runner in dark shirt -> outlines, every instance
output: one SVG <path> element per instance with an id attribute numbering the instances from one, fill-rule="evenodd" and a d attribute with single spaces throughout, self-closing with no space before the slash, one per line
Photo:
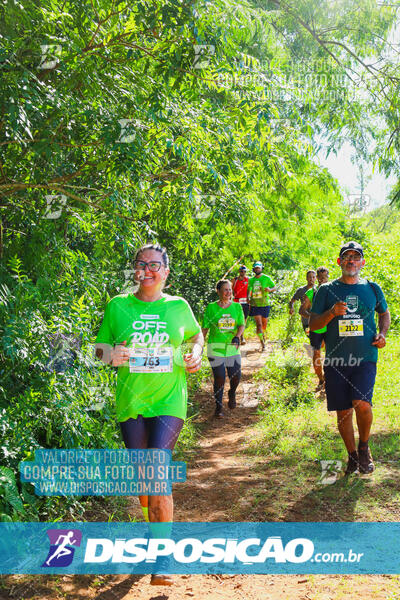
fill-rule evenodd
<path id="1" fill-rule="evenodd" d="M 316 275 L 316 271 L 312 270 L 308 270 L 306 274 L 307 285 L 298 288 L 293 295 L 289 303 L 289 314 L 292 315 L 294 314 L 294 303 L 299 300 L 302 304 L 305 294 L 305 292 L 312 288 L 315 289 Z M 302 325 L 305 332 L 308 336 L 308 318 L 301 316 Z"/>
<path id="2" fill-rule="evenodd" d="M 323 347 L 326 331 L 326 327 L 319 330 L 309 332 L 310 344 L 312 348 L 312 359 L 315 372 L 319 380 L 317 391 L 322 390 L 325 382 L 323 370 L 323 362 L 321 358 L 321 348 Z M 314 288 L 309 288 L 306 292 L 299 310 L 300 315 L 308 320 L 310 317 L 310 312 L 314 296 L 318 291 Z M 328 282 L 329 276 L 329 271 L 326 267 L 320 266 L 317 270 L 318 288 L 322 285 Z"/>

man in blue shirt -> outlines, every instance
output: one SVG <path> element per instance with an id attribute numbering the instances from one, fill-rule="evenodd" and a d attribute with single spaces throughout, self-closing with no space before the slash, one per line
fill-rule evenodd
<path id="1" fill-rule="evenodd" d="M 390 315 L 384 295 L 378 284 L 360 278 L 360 272 L 365 264 L 363 249 L 357 242 L 352 241 L 342 245 L 337 262 L 342 271 L 341 277 L 321 286 L 315 295 L 311 309 L 310 326 L 312 332 L 327 325 L 325 342 L 326 346 L 326 356 L 324 364 L 325 378 L 325 386 L 329 411 L 336 411 L 339 431 L 349 455 L 346 474 L 354 473 L 358 468 L 360 473 L 370 473 L 375 469 L 368 443 L 372 421 L 372 397 L 376 374 L 376 365 L 378 357 L 378 350 L 386 345 L 385 337 L 390 325 Z M 358 453 L 356 449 L 353 424 L 353 408 L 356 414 L 359 437 Z M 375 311 L 379 314 L 378 323 L 379 331 L 377 334 L 374 316 Z"/>

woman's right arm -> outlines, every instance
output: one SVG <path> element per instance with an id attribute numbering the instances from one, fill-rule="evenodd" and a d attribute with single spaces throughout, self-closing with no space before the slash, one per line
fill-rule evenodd
<path id="1" fill-rule="evenodd" d="M 126 363 L 129 359 L 129 349 L 125 347 L 127 342 L 125 341 L 113 347 L 111 345 L 103 343 L 95 343 L 95 353 L 96 357 L 100 359 L 104 363 L 111 366 L 118 367 Z"/>

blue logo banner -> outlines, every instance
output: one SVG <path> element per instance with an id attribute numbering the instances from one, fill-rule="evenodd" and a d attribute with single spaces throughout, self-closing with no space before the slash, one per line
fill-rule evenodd
<path id="1" fill-rule="evenodd" d="M 194 523 L 28 523 L 0 523 L 0 574 L 80 573 L 95 574 L 122 573 L 133 574 L 162 573 L 273 574 L 400 574 L 400 523 L 258 523 L 254 522 Z"/>

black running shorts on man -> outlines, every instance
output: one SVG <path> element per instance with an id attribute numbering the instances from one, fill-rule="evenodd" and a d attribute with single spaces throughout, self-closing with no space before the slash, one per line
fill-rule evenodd
<path id="1" fill-rule="evenodd" d="M 353 407 L 353 401 L 362 400 L 372 404 L 372 398 L 376 375 L 376 367 L 377 363 L 368 361 L 360 364 L 361 365 L 336 367 L 332 366 L 324 366 L 325 384 L 328 411 L 336 411 L 349 409 Z"/>

